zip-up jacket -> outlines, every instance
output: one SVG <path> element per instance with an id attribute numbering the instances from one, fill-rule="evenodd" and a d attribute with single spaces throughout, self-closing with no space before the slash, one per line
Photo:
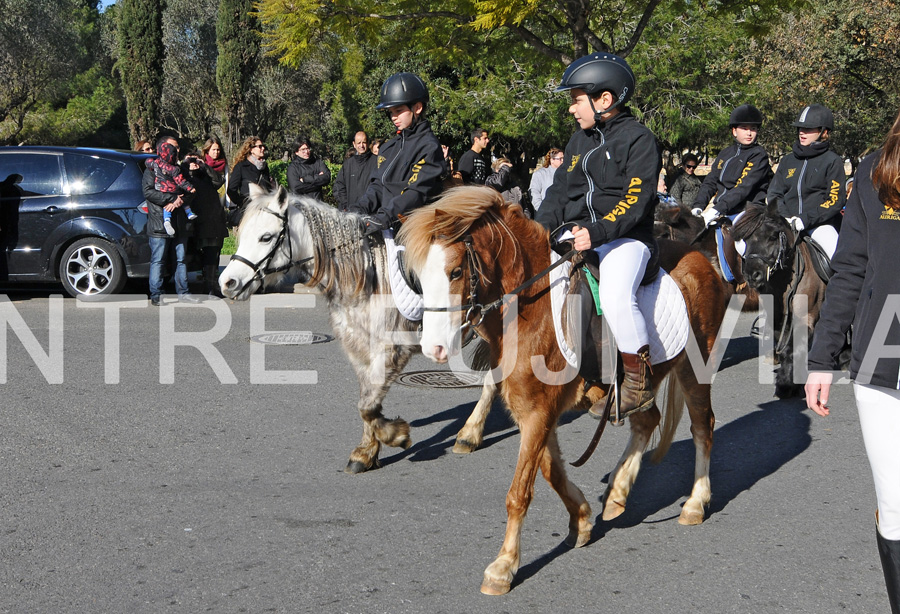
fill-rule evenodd
<path id="1" fill-rule="evenodd" d="M 428 121 L 421 121 L 415 125 L 402 131 L 380 148 L 372 178 L 364 195 L 355 203 L 349 203 L 348 211 L 372 217 L 374 222 L 384 227 L 389 227 L 398 221 L 398 216 L 423 205 L 429 200 L 438 195 L 442 188 L 440 178 L 444 169 L 443 154 L 439 141 L 432 132 Z"/>
<path id="2" fill-rule="evenodd" d="M 900 325 L 896 312 L 900 307 L 897 298 L 900 293 L 900 277 L 892 264 L 896 259 L 896 242 L 900 232 L 900 210 L 889 209 L 880 200 L 871 180 L 871 173 L 881 155 L 881 149 L 863 160 L 858 168 L 856 184 L 848 200 L 837 248 L 831 263 L 834 275 L 829 281 L 820 318 L 817 323 L 809 356 L 809 370 L 814 371 L 836 370 L 839 355 L 844 344 L 846 331 L 853 325 L 853 334 L 850 370 L 852 378 L 860 382 L 895 389 L 900 388 L 900 358 L 896 357 L 896 347 L 900 345 Z M 888 327 L 882 331 L 883 323 L 875 330 L 885 314 Z M 879 357 L 878 349 L 886 347 L 887 357 Z"/>
<path id="3" fill-rule="evenodd" d="M 773 174 L 767 153 L 763 147 L 755 143 L 748 146 L 734 143 L 721 151 L 715 160 L 710 172 L 704 179 L 692 207 L 705 209 L 712 198 L 714 208 L 722 215 L 732 215 L 743 211 L 747 203 L 764 205 L 769 184 Z"/>
<path id="4" fill-rule="evenodd" d="M 637 239 L 649 245 L 653 244 L 653 214 L 658 201 L 656 189 L 662 165 L 656 138 L 650 130 L 638 122 L 626 109 L 609 120 L 590 129 L 577 131 L 566 146 L 564 163 L 555 171 L 553 184 L 548 189 L 535 218 L 551 231 L 567 222 L 574 222 L 588 230 L 593 248 L 622 237 Z"/>
<path id="5" fill-rule="evenodd" d="M 345 209 L 350 205 L 356 203 L 366 190 L 376 163 L 376 156 L 369 152 L 359 155 L 353 155 L 346 159 L 336 176 L 333 188 L 333 194 L 340 208 Z"/>
<path id="6" fill-rule="evenodd" d="M 769 204 L 777 204 L 779 214 L 786 218 L 799 217 L 807 230 L 826 224 L 836 224 L 846 199 L 844 184 L 845 179 L 843 162 L 839 155 L 825 147 L 812 153 L 808 147 L 805 151 L 816 155 L 805 157 L 798 156 L 798 148 L 796 144 L 793 153 L 787 155 L 779 162 L 777 170 L 768 190 L 767 200 Z"/>
<path id="7" fill-rule="evenodd" d="M 322 188 L 330 183 L 331 177 L 331 172 L 322 160 L 312 155 L 306 159 L 296 156 L 289 165 L 287 171 L 288 186 L 291 193 L 309 196 L 318 200 L 322 200 Z"/>
<path id="8" fill-rule="evenodd" d="M 178 195 L 174 193 L 159 191 L 155 186 L 156 178 L 153 170 L 147 166 L 142 177 L 142 189 L 143 195 L 148 204 L 148 220 L 146 228 L 147 235 L 151 237 L 172 238 L 167 233 L 164 226 L 163 208 L 177 199 Z M 182 206 L 172 211 L 172 223 L 174 224 L 177 236 L 185 236 L 187 231 L 187 219 Z"/>

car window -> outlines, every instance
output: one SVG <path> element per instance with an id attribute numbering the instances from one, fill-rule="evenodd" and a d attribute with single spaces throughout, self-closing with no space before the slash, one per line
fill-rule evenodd
<path id="1" fill-rule="evenodd" d="M 62 194 L 62 175 L 60 165 L 60 156 L 48 154 L 15 152 L 0 155 L 0 182 L 3 186 L 2 193 L 4 197 L 13 194 L 19 197 L 54 195 Z"/>
<path id="2" fill-rule="evenodd" d="M 95 194 L 105 191 L 118 177 L 126 165 L 122 162 L 82 154 L 65 153 L 65 164 L 70 193 L 74 195 L 81 194 Z"/>

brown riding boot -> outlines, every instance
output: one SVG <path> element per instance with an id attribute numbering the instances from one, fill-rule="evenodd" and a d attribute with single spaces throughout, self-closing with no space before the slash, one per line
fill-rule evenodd
<path id="1" fill-rule="evenodd" d="M 619 405 L 619 415 L 620 419 L 634 412 L 648 409 L 654 404 L 654 396 L 650 376 L 652 372 L 650 361 L 649 346 L 645 345 L 635 354 L 621 353 L 624 370 L 624 379 L 620 388 L 621 398 Z"/>

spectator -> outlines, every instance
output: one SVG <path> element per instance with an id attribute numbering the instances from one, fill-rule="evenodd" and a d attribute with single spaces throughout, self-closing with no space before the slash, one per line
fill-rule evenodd
<path id="1" fill-rule="evenodd" d="M 144 197 L 148 202 L 148 211 L 147 232 L 149 239 L 151 254 L 149 277 L 149 290 L 151 305 L 161 306 L 163 264 L 170 247 L 174 247 L 176 265 L 174 278 L 177 293 L 180 301 L 190 303 L 200 302 L 189 293 L 185 260 L 188 236 L 187 227 L 187 219 L 183 210 L 183 195 L 172 192 L 163 192 L 156 189 L 156 178 L 153 169 L 148 165 L 144 172 L 142 184 Z M 163 214 L 166 209 L 170 212 L 175 230 L 174 238 L 168 234 L 163 224 Z M 174 149 L 177 156 L 178 146 L 177 141 L 171 137 L 163 137 L 157 144 L 157 151 L 165 144 Z"/>
<path id="2" fill-rule="evenodd" d="M 814 104 L 804 108 L 796 121 L 792 125 L 797 128 L 797 141 L 793 144 L 791 153 L 782 158 L 767 193 L 768 204 L 777 206 L 779 213 L 789 221 L 795 232 L 805 232 L 832 258 L 838 241 L 838 229 L 842 219 L 840 214 L 845 202 L 844 184 L 845 178 L 843 161 L 839 155 L 830 149 L 830 137 L 834 127 L 833 113 L 826 106 Z"/>
<path id="3" fill-rule="evenodd" d="M 331 182 L 331 173 L 323 161 L 312 152 L 310 139 L 303 134 L 297 138 L 291 148 L 293 158 L 287 170 L 287 179 L 290 192 L 295 194 L 308 196 L 320 201 L 324 198 L 322 189 Z"/>
<path id="4" fill-rule="evenodd" d="M 488 175 L 488 165 L 483 156 L 483 153 L 486 149 L 490 140 L 487 131 L 481 128 L 477 128 L 471 132 L 472 146 L 460 157 L 458 168 L 465 184 L 483 185 Z"/>
<path id="5" fill-rule="evenodd" d="M 274 187 L 266 160 L 267 154 L 267 148 L 261 139 L 255 135 L 244 140 L 236 155 L 234 165 L 229 176 L 227 186 L 227 196 L 236 209 L 230 220 L 231 225 L 238 226 L 245 206 L 249 198 L 249 186 L 254 183 L 265 189 L 270 190 Z"/>
<path id="6" fill-rule="evenodd" d="M 158 157 L 148 160 L 146 166 L 153 171 L 155 180 L 154 186 L 156 190 L 165 193 L 181 194 L 183 198 L 183 211 L 189 220 L 194 220 L 197 216 L 187 203 L 192 200 L 195 192 L 194 188 L 184 175 L 178 165 L 178 149 L 177 142 L 174 146 L 169 142 L 163 142 L 157 147 Z M 163 215 L 163 225 L 169 236 L 175 236 L 175 229 L 172 220 L 172 212 L 164 208 Z"/>
<path id="7" fill-rule="evenodd" d="M 562 165 L 564 158 L 564 151 L 552 147 L 542 159 L 542 165 L 534 171 L 530 182 L 529 191 L 531 195 L 531 203 L 535 211 L 539 209 L 542 201 L 547 190 L 553 182 L 556 170 Z"/>
<path id="8" fill-rule="evenodd" d="M 333 194 L 338 205 L 342 210 L 346 210 L 352 203 L 356 203 L 366 190 L 372 174 L 376 167 L 376 156 L 368 151 L 368 139 L 365 132 L 361 131 L 356 133 L 353 143 L 354 154 L 346 159 L 336 177 L 333 188 Z"/>
<path id="9" fill-rule="evenodd" d="M 486 179 L 485 185 L 493 188 L 499 192 L 507 202 L 525 205 L 523 202 L 523 193 L 515 178 L 512 173 L 512 163 L 507 157 L 501 157 L 496 160 L 492 166 L 493 173 Z M 529 217 L 533 217 L 529 211 Z"/>
<path id="10" fill-rule="evenodd" d="M 220 196 L 224 196 L 224 188 L 228 170 L 226 157 L 220 140 L 216 137 L 212 136 L 203 144 L 201 161 L 202 160 L 207 168 L 212 174 L 211 176 L 214 184 L 219 192 Z"/>
<path id="11" fill-rule="evenodd" d="M 852 324 L 853 337 L 850 371 L 863 439 L 874 481 L 877 505 L 875 515 L 876 540 L 892 613 L 900 614 L 900 448 L 896 445 L 900 432 L 900 366 L 895 349 L 900 343 L 900 329 L 895 325 L 896 298 L 900 293 L 900 279 L 892 265 L 900 215 L 900 118 L 898 114 L 882 148 L 861 161 L 857 173 L 858 183 L 848 200 L 839 242 L 832 263 L 834 274 L 829 283 L 809 354 L 809 374 L 805 388 L 807 405 L 821 417 L 829 414 L 828 402 L 833 376 Z"/>
<path id="12" fill-rule="evenodd" d="M 151 143 L 145 140 L 141 140 L 136 143 L 134 147 L 134 151 L 151 154 L 154 153 L 154 150 Z"/>
<path id="13" fill-rule="evenodd" d="M 681 206 L 689 206 L 693 204 L 696 199 L 698 193 L 702 182 L 700 178 L 695 175 L 698 164 L 698 158 L 694 154 L 688 153 L 682 159 L 682 167 L 683 171 L 678 175 L 669 191 L 669 195 Z"/>
<path id="14" fill-rule="evenodd" d="M 423 205 L 428 199 L 436 196 L 441 190 L 440 176 L 443 170 L 443 157 L 439 143 L 425 117 L 429 96 L 426 84 L 416 75 L 405 71 L 391 76 L 383 84 L 377 109 L 386 111 L 397 130 L 397 136 L 385 143 L 378 156 L 377 169 L 364 195 L 355 203 L 350 205 L 349 210 L 365 216 L 367 234 L 389 229 L 399 221 L 399 216 Z"/>
<path id="15" fill-rule="evenodd" d="M 197 247 L 201 253 L 202 272 L 210 296 L 221 296 L 218 285 L 219 259 L 224 240 L 228 234 L 224 209 L 220 200 L 216 183 L 219 175 L 203 161 L 205 155 L 201 152 L 195 152 L 185 157 L 183 165 L 184 171 L 189 177 L 196 190 L 193 206 L 199 217 L 194 224 L 194 235 Z"/>

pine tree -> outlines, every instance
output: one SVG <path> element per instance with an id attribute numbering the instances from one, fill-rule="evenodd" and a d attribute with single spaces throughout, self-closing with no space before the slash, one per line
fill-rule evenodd
<path id="1" fill-rule="evenodd" d="M 164 52 L 162 33 L 162 13 L 165 4 L 160 0 L 119 0 L 118 12 L 117 35 L 118 41 L 118 58 L 117 65 L 126 99 L 128 124 L 132 142 L 156 136 L 159 119 L 159 104 L 162 95 L 163 79 L 162 73 Z"/>

